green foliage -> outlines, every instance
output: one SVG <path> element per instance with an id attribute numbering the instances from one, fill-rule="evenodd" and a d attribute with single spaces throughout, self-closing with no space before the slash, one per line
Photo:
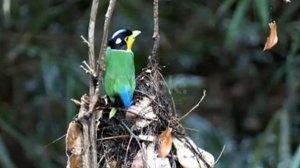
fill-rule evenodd
<path id="1" fill-rule="evenodd" d="M 295 155 L 292 160 L 290 168 L 296 168 L 300 166 L 300 145 L 299 145 L 295 154 Z"/>
<path id="2" fill-rule="evenodd" d="M 245 19 L 244 20 L 247 11 L 250 6 L 251 5 L 249 5 L 251 1 L 249 0 L 242 0 L 238 2 L 237 9 L 236 9 L 233 15 L 233 17 L 230 24 L 228 33 L 227 34 L 227 44 L 233 45 L 232 44 L 232 40 L 235 39 L 236 39 L 236 37 L 239 32 L 240 25 L 244 23 Z"/>
<path id="3" fill-rule="evenodd" d="M 110 119 L 114 117 L 117 111 L 117 109 L 116 108 L 112 108 L 109 114 L 109 117 Z"/>
<path id="4" fill-rule="evenodd" d="M 277 167 L 284 163 L 290 162 L 292 167 L 299 167 L 300 154 L 299 149 L 299 104 L 299 48 L 300 44 L 299 23 L 300 0 L 287 4 L 282 1 L 258 0 L 191 1 L 168 0 L 160 2 L 161 47 L 159 54 L 163 72 L 170 85 L 179 112 L 187 112 L 202 95 L 202 88 L 207 89 L 207 96 L 194 113 L 203 117 L 194 116 L 187 119 L 186 126 L 192 137 L 197 140 L 201 147 L 217 156 L 225 144 L 226 148 L 217 167 L 265 167 Z M 81 41 L 80 35 L 87 37 L 87 30 L 91 1 L 69 0 L 42 1 L 38 0 L 21 1 L 2 0 L 1 4 L 0 17 L 1 68 L 0 75 L 0 167 L 65 167 L 66 160 L 63 140 L 46 147 L 44 146 L 65 134 L 68 123 L 77 112 L 77 108 L 71 103 L 70 98 L 80 99 L 81 95 L 88 92 L 88 77 L 79 67 L 82 61 L 87 59 L 87 45 Z M 134 48 L 137 73 L 144 67 L 152 46 L 152 1 L 120 0 L 116 7 L 110 33 L 124 27 L 141 30 L 142 33 Z M 272 19 L 276 20 L 278 26 L 279 42 L 271 52 L 261 52 L 269 30 L 267 23 Z M 99 46 L 104 14 L 109 1 L 100 1 L 100 5 L 96 28 L 96 46 Z"/>

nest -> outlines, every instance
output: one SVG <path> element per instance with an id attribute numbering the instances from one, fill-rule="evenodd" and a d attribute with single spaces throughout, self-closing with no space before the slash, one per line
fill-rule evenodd
<path id="1" fill-rule="evenodd" d="M 113 168 L 118 167 L 144 168 L 161 167 L 171 168 L 182 167 L 190 168 L 205 167 L 214 167 L 214 157 L 209 153 L 197 147 L 193 141 L 187 136 L 177 116 L 173 101 L 164 79 L 157 64 L 154 66 L 147 66 L 137 78 L 137 87 L 134 96 L 134 104 L 127 110 L 122 108 L 121 103 L 113 104 L 105 97 L 99 97 L 95 107 L 96 120 L 95 125 L 97 132 L 96 138 L 97 162 L 97 167 L 109 167 Z M 83 167 L 83 154 L 85 151 L 83 144 L 84 134 L 82 125 L 77 116 L 74 120 L 70 123 L 66 139 L 67 149 L 68 163 L 67 167 Z M 83 96 L 80 103 L 82 107 L 87 109 L 92 101 L 87 96 Z M 116 114 L 111 118 L 110 114 L 113 108 L 117 109 Z"/>

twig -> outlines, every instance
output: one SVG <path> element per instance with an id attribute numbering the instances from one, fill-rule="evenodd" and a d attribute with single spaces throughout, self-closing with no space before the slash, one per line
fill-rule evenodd
<path id="1" fill-rule="evenodd" d="M 131 135 L 126 149 L 126 151 L 124 161 L 124 163 L 126 163 L 129 150 L 133 137 Z"/>
<path id="2" fill-rule="evenodd" d="M 80 36 L 84 43 L 85 43 L 89 46 L 87 47 L 90 47 L 90 44 L 88 40 L 82 35 Z"/>
<path id="3" fill-rule="evenodd" d="M 224 152 L 226 147 L 225 145 L 224 145 L 219 155 L 214 164 L 216 165 L 219 160 Z"/>
<path id="4" fill-rule="evenodd" d="M 196 132 L 201 132 L 199 130 L 194 128 L 184 127 L 185 130 L 188 130 Z"/>
<path id="5" fill-rule="evenodd" d="M 99 65 L 97 70 L 98 78 L 97 90 L 99 90 L 100 87 L 102 82 L 104 70 L 105 70 L 105 52 L 107 45 L 108 36 L 108 32 L 112 16 L 116 4 L 116 0 L 110 0 L 109 3 L 109 5 L 107 11 L 105 15 L 105 18 L 103 32 L 101 45 L 99 54 L 98 59 L 98 65 Z"/>
<path id="6" fill-rule="evenodd" d="M 138 144 L 140 148 L 141 149 L 142 149 L 142 145 L 140 143 L 139 139 L 130 129 L 123 121 L 121 121 L 121 125 L 123 125 L 127 131 L 131 134 L 132 137 L 134 137 Z"/>
<path id="7" fill-rule="evenodd" d="M 139 113 L 136 112 L 137 111 L 123 110 L 124 111 L 125 111 L 129 113 L 133 114 L 141 118 L 148 120 L 155 121 L 160 121 L 158 119 L 145 116 L 144 115 L 150 112 L 140 114 L 138 114 L 143 111 L 143 109 L 145 109 L 149 106 L 145 107 L 142 109 L 137 112 L 139 112 Z"/>
<path id="8" fill-rule="evenodd" d="M 154 30 L 152 38 L 153 38 L 154 42 L 151 54 L 151 56 L 149 57 L 150 61 L 149 59 L 150 66 L 156 66 L 158 62 L 157 54 L 159 47 L 160 40 L 159 27 L 159 19 L 158 2 L 160 0 L 153 0 L 153 16 L 154 26 Z"/>
<path id="9" fill-rule="evenodd" d="M 85 72 L 86 73 L 90 75 L 94 78 L 96 78 L 96 73 L 93 68 L 90 67 L 86 62 L 86 61 L 81 62 L 84 64 L 79 66 L 81 67 L 80 68 L 84 70 Z M 93 92 L 92 94 L 94 94 Z"/>
<path id="10" fill-rule="evenodd" d="M 206 95 L 206 90 L 203 90 L 203 95 L 197 104 L 192 108 L 184 115 L 178 120 L 181 120 L 187 116 L 198 107 L 205 97 Z"/>
<path id="11" fill-rule="evenodd" d="M 131 139 L 133 137 L 129 135 L 118 135 L 110 137 L 98 138 L 97 141 L 101 141 L 114 139 L 129 138 Z M 155 141 L 156 136 L 146 135 L 141 134 L 137 136 L 138 139 L 142 141 L 146 141 L 151 142 Z"/>
<path id="12" fill-rule="evenodd" d="M 177 116 L 176 107 L 175 106 L 175 102 L 170 89 L 169 88 L 167 83 L 165 79 L 161 73 L 159 71 L 159 75 L 161 79 L 162 79 L 167 90 L 170 98 L 171 100 L 173 111 L 173 112 L 175 115 L 176 116 Z"/>
<path id="13" fill-rule="evenodd" d="M 143 149 L 138 137 L 133 133 L 123 121 L 121 121 L 121 126 L 122 124 L 125 128 L 131 135 L 136 141 L 140 148 L 143 154 L 143 159 L 144 165 L 146 165 L 145 158 L 144 158 L 146 155 L 145 151 Z"/>
<path id="14" fill-rule="evenodd" d="M 117 108 L 118 111 L 122 111 L 130 113 L 138 116 L 139 117 L 147 120 L 158 121 L 157 119 L 148 117 L 143 115 L 144 114 L 140 114 L 135 111 L 128 110 L 123 108 Z M 99 109 L 104 110 L 110 110 L 113 108 L 109 107 L 106 107 L 102 108 L 104 107 L 99 107 Z M 141 109 L 139 112 L 142 111 Z"/>
<path id="15" fill-rule="evenodd" d="M 115 139 L 123 138 L 127 138 L 131 136 L 128 135 L 119 135 L 115 136 L 102 138 L 97 139 L 97 141 L 101 141 Z"/>
<path id="16" fill-rule="evenodd" d="M 56 139 L 44 146 L 46 148 L 55 143 L 59 141 L 65 137 L 66 137 L 66 134 L 65 134 L 60 137 Z"/>
<path id="17" fill-rule="evenodd" d="M 81 103 L 81 102 L 75 99 L 71 98 L 70 100 L 76 105 L 74 106 L 80 107 Z"/>

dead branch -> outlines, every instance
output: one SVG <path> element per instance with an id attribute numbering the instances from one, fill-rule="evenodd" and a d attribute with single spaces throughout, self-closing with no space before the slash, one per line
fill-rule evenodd
<path id="1" fill-rule="evenodd" d="M 90 16 L 88 32 L 89 56 L 89 64 L 90 68 L 94 70 L 96 69 L 95 62 L 95 50 L 94 41 L 95 27 L 96 19 L 98 8 L 99 0 L 93 0 L 91 9 Z M 89 92 L 90 96 L 94 94 L 95 92 L 95 85 L 94 78 L 92 75 L 90 81 L 90 85 Z"/>
<path id="2" fill-rule="evenodd" d="M 86 43 L 88 44 L 89 50 L 89 65 L 85 63 L 86 68 L 86 72 L 90 72 L 91 75 L 89 85 L 89 95 L 92 100 L 87 110 L 82 103 L 79 113 L 80 124 L 82 125 L 83 137 L 83 144 L 84 150 L 82 158 L 82 166 L 85 167 L 90 168 L 97 167 L 97 160 L 96 139 L 95 118 L 94 114 L 90 115 L 94 109 L 94 107 L 98 99 L 98 96 L 96 92 L 95 71 L 96 68 L 95 63 L 95 50 L 94 41 L 95 27 L 97 12 L 98 10 L 99 0 L 93 0 L 90 15 L 89 25 L 88 32 L 88 42 L 83 38 Z M 92 116 L 89 119 L 88 116 Z"/>
<path id="3" fill-rule="evenodd" d="M 160 0 L 153 0 L 153 18 L 154 26 L 153 30 L 154 30 L 152 38 L 153 38 L 154 42 L 152 50 L 151 55 L 149 58 L 149 63 L 151 67 L 156 66 L 157 66 L 158 62 L 158 58 L 157 54 L 159 47 L 160 42 L 159 25 L 159 18 L 158 5 L 158 1 Z"/>

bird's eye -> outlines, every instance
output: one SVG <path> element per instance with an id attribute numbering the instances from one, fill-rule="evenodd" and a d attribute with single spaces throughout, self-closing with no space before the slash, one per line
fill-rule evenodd
<path id="1" fill-rule="evenodd" d="M 119 38 L 114 42 L 117 44 L 121 43 L 123 41 Z"/>

